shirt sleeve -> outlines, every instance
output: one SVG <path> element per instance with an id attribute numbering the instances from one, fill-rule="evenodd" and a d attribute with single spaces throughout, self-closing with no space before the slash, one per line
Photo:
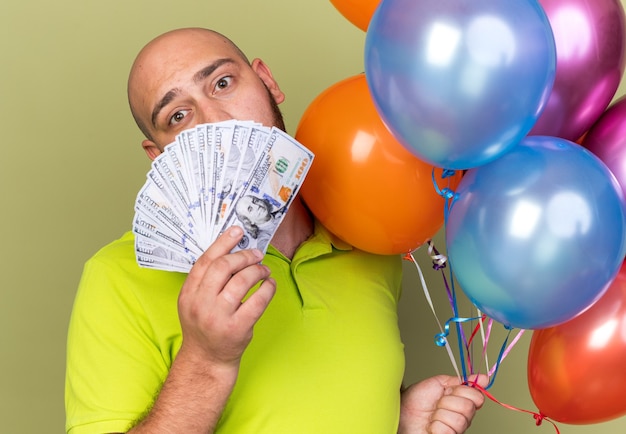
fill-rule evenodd
<path id="1" fill-rule="evenodd" d="M 168 367 L 155 340 L 139 299 L 134 294 L 132 281 L 125 270 L 117 268 L 112 264 L 96 257 L 87 262 L 78 289 L 68 330 L 65 401 L 66 409 L 66 432 L 73 434 L 81 434 L 111 432 L 126 432 L 150 407 L 168 371 Z"/>

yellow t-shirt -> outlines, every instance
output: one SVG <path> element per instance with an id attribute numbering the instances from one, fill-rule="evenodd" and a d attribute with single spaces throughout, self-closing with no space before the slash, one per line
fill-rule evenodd
<path id="1" fill-rule="evenodd" d="M 397 323 L 397 307 L 401 278 L 401 260 L 399 256 L 377 256 L 350 248 L 317 224 L 315 234 L 300 247 L 291 262 L 271 246 L 263 262 L 270 267 L 277 284 L 276 295 L 255 327 L 253 339 L 244 354 L 238 380 L 217 428 L 217 433 L 380 434 L 396 432 L 399 413 L 399 395 L 404 366 L 403 350 Z M 66 382 L 66 430 L 72 434 L 124 432 L 150 407 L 183 341 L 177 312 L 177 296 L 186 274 L 139 268 L 135 262 L 133 235 L 129 233 L 107 246 L 87 262 L 76 298 L 69 329 Z"/>

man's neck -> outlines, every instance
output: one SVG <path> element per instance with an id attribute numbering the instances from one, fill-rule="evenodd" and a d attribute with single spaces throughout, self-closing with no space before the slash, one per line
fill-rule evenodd
<path id="1" fill-rule="evenodd" d="M 298 247 L 313 233 L 314 225 L 312 216 L 302 202 L 299 197 L 296 197 L 290 206 L 288 211 L 276 232 L 271 241 L 272 245 L 288 258 L 292 259 Z"/>

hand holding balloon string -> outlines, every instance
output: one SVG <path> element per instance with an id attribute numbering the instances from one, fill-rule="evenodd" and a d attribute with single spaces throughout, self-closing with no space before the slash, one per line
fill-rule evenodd
<path id="1" fill-rule="evenodd" d="M 432 240 L 427 240 L 428 254 L 432 262 L 433 269 L 441 272 L 448 299 L 454 315 L 442 326 L 435 309 L 422 272 L 412 252 L 406 254 L 404 259 L 413 262 L 416 267 L 420 277 L 424 293 L 441 332 L 436 334 L 434 340 L 437 346 L 445 347 L 458 377 L 461 378 L 457 364 L 448 341 L 450 330 L 450 323 L 455 322 L 457 329 L 459 351 L 463 373 L 463 384 L 478 388 L 492 401 L 508 409 L 533 415 L 537 426 L 541 425 L 543 421 L 547 421 L 554 426 L 557 434 L 561 433 L 555 423 L 543 414 L 519 408 L 502 402 L 495 398 L 488 390 L 493 386 L 497 373 L 502 362 L 522 336 L 525 330 L 521 329 L 509 344 L 509 340 L 514 327 L 503 325 L 507 331 L 506 336 L 498 354 L 497 360 L 490 369 L 488 360 L 487 349 L 494 321 L 490 317 L 487 322 L 486 331 L 484 323 L 488 317 L 477 309 L 478 317 L 459 317 L 458 304 L 451 267 L 449 268 L 451 285 L 449 284 L 444 270 L 449 262 L 447 256 L 438 251 Z M 488 374 L 489 382 L 487 386 L 483 387 L 470 381 L 467 372 L 473 375 L 475 370 L 472 360 L 473 342 L 479 330 L 481 332 L 482 342 L 482 356 L 485 362 Z M 440 188 L 433 171 L 433 183 L 437 192 L 446 199 L 446 213 L 454 200 L 458 197 L 457 193 L 448 187 Z M 462 324 L 478 321 L 471 334 L 467 340 Z M 444 170 L 441 175 L 443 179 L 454 174 L 454 170 Z M 467 358 L 467 367 L 466 369 L 465 354 Z"/>
<path id="2" fill-rule="evenodd" d="M 501 363 L 521 337 L 525 330 L 520 330 L 511 343 L 507 346 L 513 327 L 505 326 L 508 332 L 499 352 L 497 360 L 490 370 L 487 358 L 487 348 L 494 319 L 489 319 L 486 332 L 484 326 L 486 315 L 478 311 L 479 316 L 469 318 L 459 317 L 457 299 L 453 289 L 449 287 L 444 271 L 449 258 L 437 251 L 432 240 L 428 240 L 428 253 L 433 263 L 433 269 L 441 271 L 449 300 L 455 316 L 451 318 L 442 326 L 437 314 L 420 267 L 412 251 L 406 254 L 404 259 L 413 262 L 420 276 L 424 293 L 441 331 L 440 333 L 436 334 L 434 339 L 437 346 L 445 347 L 458 377 L 461 378 L 457 364 L 448 341 L 448 336 L 450 332 L 450 322 L 456 323 L 461 362 L 463 370 L 463 384 L 480 389 L 492 401 L 508 409 L 533 415 L 537 426 L 541 425 L 543 421 L 547 421 L 554 426 L 556 433 L 560 434 L 557 425 L 543 414 L 519 408 L 502 402 L 497 399 L 488 391 L 493 385 Z M 464 357 L 464 348 L 467 355 L 467 362 L 469 373 L 475 373 L 471 357 L 473 341 L 480 329 L 483 343 L 482 355 L 487 365 L 489 384 L 484 388 L 469 379 L 466 371 Z M 466 338 L 461 324 L 477 320 L 479 322 L 474 328 L 469 338 Z"/>

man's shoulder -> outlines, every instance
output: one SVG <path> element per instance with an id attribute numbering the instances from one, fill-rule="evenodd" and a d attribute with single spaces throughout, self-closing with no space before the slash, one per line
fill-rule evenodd
<path id="1" fill-rule="evenodd" d="M 154 294 L 154 288 L 167 288 L 172 287 L 178 290 L 184 278 L 183 274 L 148 268 L 140 267 L 136 259 L 134 236 L 132 232 L 126 232 L 119 238 L 104 246 L 88 259 L 84 267 L 80 288 L 87 287 L 93 290 L 110 292 L 115 289 L 125 294 L 131 292 L 141 299 L 141 294 Z"/>
<path id="2" fill-rule="evenodd" d="M 132 258 L 133 262 L 135 259 L 135 250 L 134 237 L 133 232 L 129 231 L 124 233 L 121 237 L 110 242 L 98 250 L 90 259 L 90 261 L 102 261 L 107 262 L 112 260 L 117 261 L 122 259 L 125 260 Z"/>

